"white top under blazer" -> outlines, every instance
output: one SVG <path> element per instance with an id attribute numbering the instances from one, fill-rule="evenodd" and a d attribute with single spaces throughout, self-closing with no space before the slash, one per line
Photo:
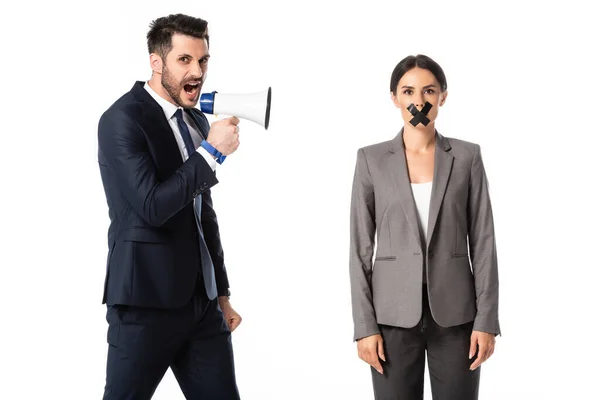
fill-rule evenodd
<path id="1" fill-rule="evenodd" d="M 416 207 L 419 219 L 419 231 L 421 235 L 422 244 L 426 242 L 428 221 L 430 203 L 432 187 L 432 182 L 427 182 L 425 183 L 411 183 L 411 186 Z"/>

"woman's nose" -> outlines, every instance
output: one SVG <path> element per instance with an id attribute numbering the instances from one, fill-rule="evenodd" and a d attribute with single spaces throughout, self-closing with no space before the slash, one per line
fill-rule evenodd
<path id="1" fill-rule="evenodd" d="M 421 95 L 416 95 L 414 99 L 414 103 L 415 107 L 419 108 L 420 111 L 423 108 L 424 104 L 423 96 Z"/>

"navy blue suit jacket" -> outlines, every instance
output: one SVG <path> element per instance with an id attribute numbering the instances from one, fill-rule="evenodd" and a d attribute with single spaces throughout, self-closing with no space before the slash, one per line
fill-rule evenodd
<path id="1" fill-rule="evenodd" d="M 200 193 L 203 200 L 201 220 L 205 239 L 214 265 L 218 292 L 220 296 L 227 294 L 229 286 L 222 250 L 217 219 L 211 200 L 210 188 L 218 183 L 217 177 L 201 154 L 194 153 L 183 163 L 175 137 L 161 107 L 144 88 L 144 82 L 136 82 L 131 90 L 120 98 L 101 115 L 98 128 L 98 161 L 109 210 L 108 255 L 103 299 L 102 304 L 120 304 L 161 308 L 173 308 L 183 306 L 190 299 L 197 281 L 201 277 L 199 238 L 193 208 L 193 199 Z M 192 115 L 201 132 L 206 136 L 209 130 L 208 120 L 198 109 L 192 109 Z"/>

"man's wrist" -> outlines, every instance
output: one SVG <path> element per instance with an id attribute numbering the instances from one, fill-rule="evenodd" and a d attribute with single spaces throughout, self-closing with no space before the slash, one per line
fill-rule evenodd
<path id="1" fill-rule="evenodd" d="M 230 307 L 230 301 L 229 296 L 218 296 L 218 300 L 219 306 L 223 309 Z"/>
<path id="2" fill-rule="evenodd" d="M 201 147 L 208 151 L 208 153 L 209 153 L 213 156 L 217 163 L 221 164 L 225 160 L 225 156 L 213 146 L 207 140 L 203 140 L 201 143 Z"/>

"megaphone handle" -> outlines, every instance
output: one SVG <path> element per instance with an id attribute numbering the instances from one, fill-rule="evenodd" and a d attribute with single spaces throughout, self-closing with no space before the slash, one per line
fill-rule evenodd
<path id="1" fill-rule="evenodd" d="M 206 149 L 209 153 L 215 157 L 217 163 L 222 164 L 226 158 L 223 154 L 218 151 L 218 150 L 205 140 L 201 141 L 201 146 Z"/>

